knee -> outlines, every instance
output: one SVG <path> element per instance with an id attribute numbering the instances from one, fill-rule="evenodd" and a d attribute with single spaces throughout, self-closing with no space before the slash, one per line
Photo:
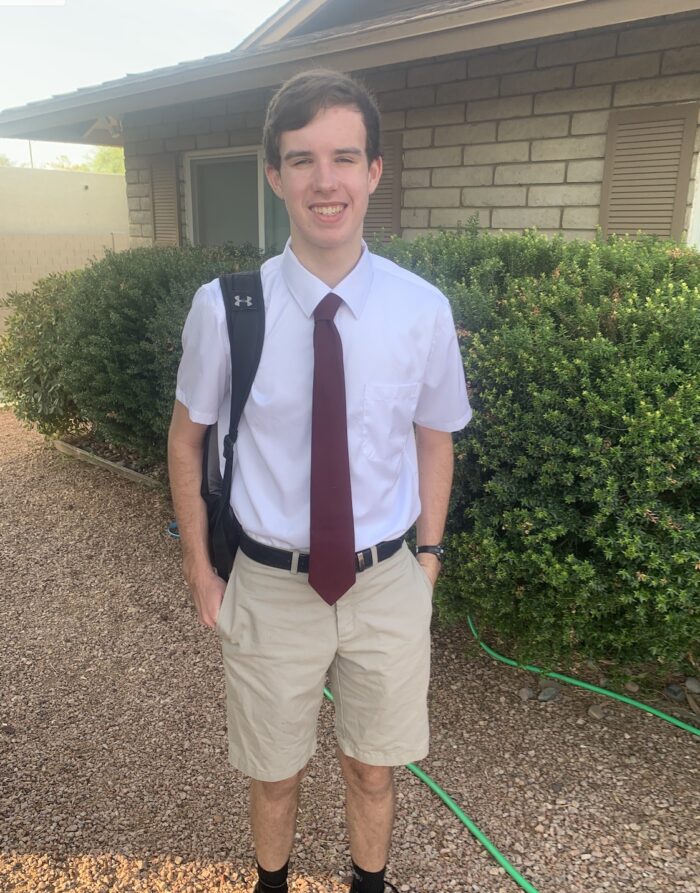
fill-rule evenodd
<path id="1" fill-rule="evenodd" d="M 292 796 L 296 795 L 301 781 L 306 773 L 306 766 L 290 778 L 272 782 L 264 781 L 253 781 L 252 783 L 267 801 L 283 801 L 288 799 Z"/>
<path id="2" fill-rule="evenodd" d="M 393 767 L 368 765 L 345 755 L 341 755 L 341 764 L 346 783 L 349 787 L 368 797 L 384 797 L 393 789 Z"/>

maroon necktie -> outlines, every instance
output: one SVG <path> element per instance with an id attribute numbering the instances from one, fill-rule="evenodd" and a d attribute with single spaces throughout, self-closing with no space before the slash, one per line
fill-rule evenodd
<path id="1" fill-rule="evenodd" d="M 348 452 L 346 402 L 342 342 L 333 320 L 342 299 L 330 292 L 319 304 L 314 312 L 315 323 L 311 461 L 310 518 L 310 554 L 309 583 L 329 605 L 333 604 L 355 583 L 354 525 Z"/>

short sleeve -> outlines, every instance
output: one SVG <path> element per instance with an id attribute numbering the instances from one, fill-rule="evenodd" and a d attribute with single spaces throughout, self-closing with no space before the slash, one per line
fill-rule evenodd
<path id="1" fill-rule="evenodd" d="M 437 313 L 432 344 L 414 418 L 415 423 L 421 426 L 441 431 L 455 432 L 461 430 L 471 419 L 472 413 L 467 394 L 463 363 L 457 339 L 452 313 L 448 300 L 441 294 L 440 306 Z"/>
<path id="2" fill-rule="evenodd" d="M 230 376 L 229 345 L 224 306 L 218 282 L 214 281 L 200 287 L 196 292 L 183 329 L 182 338 L 183 351 L 177 377 L 176 398 L 187 407 L 191 422 L 208 425 L 217 422 L 220 407 L 224 400 Z"/>

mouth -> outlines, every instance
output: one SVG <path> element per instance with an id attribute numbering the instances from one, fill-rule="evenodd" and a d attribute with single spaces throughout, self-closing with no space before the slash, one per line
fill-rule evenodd
<path id="1" fill-rule="evenodd" d="M 345 209 L 346 205 L 341 203 L 334 204 L 320 205 L 318 204 L 310 206 L 310 210 L 317 216 L 325 220 L 331 220 L 339 218 Z"/>

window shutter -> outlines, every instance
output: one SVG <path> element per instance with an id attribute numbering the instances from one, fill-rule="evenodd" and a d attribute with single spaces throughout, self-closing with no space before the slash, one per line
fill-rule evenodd
<path id="1" fill-rule="evenodd" d="M 698 105 L 694 103 L 673 106 L 635 109 L 611 113 L 606 152 L 600 221 L 605 235 L 647 233 L 680 240 L 684 225 L 694 140 L 697 125 Z"/>
<path id="2" fill-rule="evenodd" d="M 179 209 L 179 187 L 177 176 L 176 159 L 174 155 L 163 155 L 154 159 L 151 166 L 152 205 L 154 226 L 154 240 L 156 245 L 180 245 Z"/>
<path id="3" fill-rule="evenodd" d="M 378 187 L 370 198 L 364 226 L 364 234 L 367 239 L 377 237 L 387 240 L 393 234 L 398 234 L 400 230 L 401 178 L 402 137 L 401 133 L 389 133 L 382 138 L 383 172 Z"/>

